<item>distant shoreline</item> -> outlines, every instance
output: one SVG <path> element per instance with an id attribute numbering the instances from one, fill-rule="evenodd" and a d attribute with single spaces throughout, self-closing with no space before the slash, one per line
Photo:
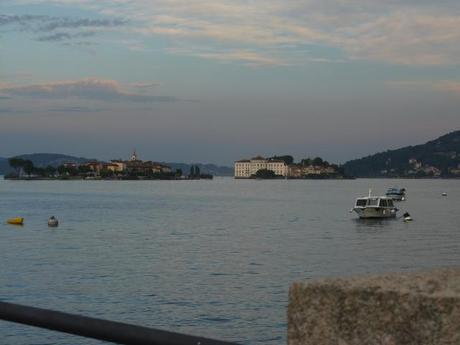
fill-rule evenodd
<path id="1" fill-rule="evenodd" d="M 9 178 L 3 177 L 4 180 L 9 181 L 183 181 L 212 180 L 212 178 L 203 178 L 199 179 L 193 178 L 88 178 L 47 178 L 41 177 Z M 265 179 L 241 178 L 235 178 L 231 176 L 226 176 L 213 176 L 219 178 L 227 178 L 240 181 L 248 180 L 249 181 L 279 180 L 306 181 L 315 181 L 313 180 L 322 181 L 328 180 L 335 181 L 341 181 L 339 180 L 347 181 L 359 179 L 366 179 L 405 180 L 460 180 L 460 177 L 362 177 L 340 178 L 287 178 Z M 4 175 L 0 175 L 1 178 Z"/>
<path id="2" fill-rule="evenodd" d="M 38 177 L 24 177 L 18 178 L 16 177 L 12 178 L 8 177 L 4 177 L 3 180 L 14 181 L 181 181 L 204 180 L 211 180 L 214 178 L 186 178 L 188 177 L 182 178 L 143 178 L 145 177 L 139 178 L 81 178 L 77 177 L 67 178 L 60 178 Z"/>

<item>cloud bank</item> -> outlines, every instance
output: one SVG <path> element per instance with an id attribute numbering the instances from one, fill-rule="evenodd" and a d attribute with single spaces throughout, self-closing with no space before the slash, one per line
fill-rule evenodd
<path id="1" fill-rule="evenodd" d="M 460 82 L 453 80 L 433 80 L 429 81 L 390 81 L 385 84 L 391 87 L 396 87 L 412 89 L 418 89 L 422 88 L 440 92 L 445 92 L 457 95 L 460 95 Z"/>
<path id="2" fill-rule="evenodd" d="M 76 39 L 87 38 L 94 35 L 98 32 L 106 30 L 111 30 L 127 24 L 126 20 L 118 18 L 106 19 L 73 18 L 67 17 L 56 17 L 44 15 L 10 15 L 0 14 L 0 30 L 20 31 L 32 33 L 36 38 L 37 41 L 46 42 L 54 42 L 71 41 Z"/>
<path id="3" fill-rule="evenodd" d="M 132 93 L 125 91 L 120 83 L 114 80 L 108 80 L 93 78 L 87 78 L 81 80 L 59 81 L 37 84 L 16 86 L 8 85 L 0 85 L 0 93 L 2 97 L 19 97 L 49 99 L 66 99 L 70 98 L 91 100 L 108 101 L 141 102 L 174 102 L 179 100 L 171 96 L 161 96 Z"/>
<path id="4" fill-rule="evenodd" d="M 147 37 L 156 36 L 167 36 L 173 43 L 186 43 L 191 55 L 208 59 L 246 61 L 252 59 L 253 63 L 270 64 L 277 62 L 284 65 L 290 52 L 308 45 L 324 46 L 340 49 L 346 59 L 363 59 L 394 64 L 415 65 L 457 65 L 460 52 L 460 2 L 451 0 L 434 1 L 418 0 L 391 0 L 378 2 L 374 0 L 307 0 L 295 1 L 273 0 L 201 0 L 197 1 L 175 0 L 101 0 L 94 2 L 83 0 L 53 0 L 54 4 L 65 6 L 78 6 L 113 19 L 112 21 L 57 20 L 41 25 L 42 29 L 54 30 L 60 28 L 98 26 L 119 26 L 126 23 L 117 19 L 120 13 L 132 23 L 130 31 Z M 206 41 L 216 52 L 212 54 L 195 51 L 196 43 Z M 2 17 L 0 23 L 11 23 L 15 21 L 23 25 L 34 18 L 25 16 L 17 18 Z M 247 55 L 241 59 L 242 52 L 248 51 L 248 46 L 256 50 L 257 57 Z M 45 4 L 46 0 L 21 0 L 22 3 Z M 223 58 L 227 51 L 241 52 L 229 54 Z M 283 60 L 278 57 L 282 54 L 287 55 Z M 319 56 L 326 61 L 329 56 Z M 178 50 L 171 49 L 172 54 Z"/>

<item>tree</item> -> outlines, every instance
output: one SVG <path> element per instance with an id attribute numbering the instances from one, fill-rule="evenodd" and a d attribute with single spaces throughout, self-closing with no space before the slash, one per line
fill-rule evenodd
<path id="1" fill-rule="evenodd" d="M 33 162 L 29 160 L 24 160 L 23 163 L 23 168 L 25 173 L 30 176 L 34 170 L 35 168 Z"/>
<path id="2" fill-rule="evenodd" d="M 301 164 L 305 166 L 308 166 L 312 165 L 312 160 L 310 158 L 306 158 L 301 160 Z"/>
<path id="3" fill-rule="evenodd" d="M 181 177 L 183 174 L 182 169 L 178 168 L 180 169 L 176 169 L 176 176 Z"/>
<path id="4" fill-rule="evenodd" d="M 87 165 L 80 165 L 79 164 L 78 169 L 79 174 L 86 174 L 90 172 L 91 172 L 91 170 L 89 166 Z"/>
<path id="5" fill-rule="evenodd" d="M 192 178 L 199 178 L 200 176 L 200 169 L 198 165 L 192 165 L 190 169 L 190 172 L 189 177 Z"/>
<path id="6" fill-rule="evenodd" d="M 18 176 L 19 176 L 21 168 L 23 168 L 24 164 L 24 160 L 20 158 L 14 157 L 8 159 L 8 161 L 10 166 L 15 169 L 17 177 Z"/>
<path id="7" fill-rule="evenodd" d="M 59 175 L 63 175 L 66 174 L 67 170 L 65 166 L 63 165 L 59 165 L 61 166 L 58 166 L 57 170 L 59 174 Z"/>
<path id="8" fill-rule="evenodd" d="M 43 177 L 47 177 L 48 175 L 46 169 L 47 168 L 38 167 L 34 167 L 33 172 L 36 175 Z"/>
<path id="9" fill-rule="evenodd" d="M 54 176 L 56 172 L 57 169 L 54 167 L 50 165 L 48 165 L 45 169 L 45 171 L 46 175 L 50 177 L 50 176 Z"/>
<path id="10" fill-rule="evenodd" d="M 286 165 L 289 165 L 293 163 L 294 162 L 294 158 L 290 155 L 284 155 L 280 156 L 274 156 L 269 159 L 274 160 L 280 160 L 284 161 Z"/>
<path id="11" fill-rule="evenodd" d="M 274 171 L 266 169 L 259 169 L 254 176 L 257 178 L 266 179 L 273 179 L 278 177 L 280 175 L 276 175 Z"/>
<path id="12" fill-rule="evenodd" d="M 100 176 L 103 178 L 108 178 L 113 177 L 114 173 L 112 170 L 106 169 L 102 169 L 100 172 Z"/>
<path id="13" fill-rule="evenodd" d="M 320 166 L 324 163 L 323 162 L 322 158 L 318 157 L 317 157 L 313 159 L 312 164 L 315 166 Z"/>

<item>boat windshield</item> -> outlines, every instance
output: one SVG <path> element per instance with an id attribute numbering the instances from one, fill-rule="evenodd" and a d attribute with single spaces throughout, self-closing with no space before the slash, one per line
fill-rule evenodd
<path id="1" fill-rule="evenodd" d="M 389 188 L 386 194 L 390 194 L 403 195 L 405 191 L 404 187 L 403 189 L 394 188 L 390 188 L 390 190 Z"/>
<path id="2" fill-rule="evenodd" d="M 393 200 L 389 199 L 391 200 L 387 200 L 388 206 L 390 207 L 394 207 Z"/>
<path id="3" fill-rule="evenodd" d="M 387 201 L 389 200 L 385 199 L 380 199 L 380 201 L 379 206 L 382 207 L 387 207 Z"/>
<path id="4" fill-rule="evenodd" d="M 368 202 L 367 205 L 370 206 L 377 206 L 378 204 L 379 199 L 377 198 L 370 198 L 369 200 L 368 198 Z"/>
<path id="5" fill-rule="evenodd" d="M 365 207 L 366 205 L 366 201 L 368 200 L 364 199 L 357 199 L 356 204 L 357 207 Z"/>

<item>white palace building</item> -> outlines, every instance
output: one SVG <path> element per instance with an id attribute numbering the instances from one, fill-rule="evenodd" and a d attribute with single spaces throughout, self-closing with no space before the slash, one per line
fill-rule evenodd
<path id="1" fill-rule="evenodd" d="M 271 170 L 277 175 L 286 177 L 289 171 L 288 166 L 283 160 L 276 160 L 268 159 L 258 156 L 249 160 L 240 160 L 235 162 L 234 167 L 234 174 L 235 178 L 241 178 L 239 179 L 250 178 L 253 174 L 254 176 L 258 170 L 264 169 Z"/>

